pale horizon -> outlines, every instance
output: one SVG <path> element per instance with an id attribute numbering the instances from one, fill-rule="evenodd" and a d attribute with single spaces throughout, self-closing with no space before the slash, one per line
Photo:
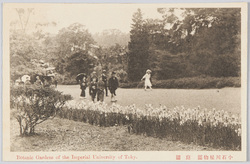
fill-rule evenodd
<path id="1" fill-rule="evenodd" d="M 79 23 L 85 26 L 88 31 L 92 34 L 100 33 L 104 30 L 111 29 L 118 29 L 124 33 L 129 33 L 131 29 L 132 19 L 133 14 L 140 8 L 143 14 L 143 19 L 151 18 L 155 19 L 157 18 L 161 19 L 161 14 L 157 12 L 157 8 L 148 7 L 126 6 L 121 6 L 117 8 L 112 8 L 108 5 L 97 5 L 93 6 L 83 5 L 70 5 L 66 6 L 57 4 L 54 5 L 34 7 L 28 7 L 30 8 L 34 8 L 33 12 L 30 16 L 29 21 L 27 27 L 27 31 L 31 31 L 34 30 L 34 25 L 37 23 L 48 23 L 55 22 L 57 26 L 47 26 L 44 30 L 52 34 L 57 34 L 60 29 L 67 27 L 74 23 Z M 12 16 L 10 21 L 19 21 L 19 17 L 14 7 L 12 10 Z"/>

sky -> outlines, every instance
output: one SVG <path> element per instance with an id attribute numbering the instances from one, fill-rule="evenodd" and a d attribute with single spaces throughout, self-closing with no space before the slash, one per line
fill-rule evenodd
<path id="1" fill-rule="evenodd" d="M 61 4 L 56 4 L 52 5 L 29 6 L 28 8 L 34 8 L 34 13 L 30 15 L 30 16 L 27 28 L 31 30 L 33 28 L 31 24 L 37 23 L 56 22 L 57 26 L 50 26 L 46 28 L 46 32 L 54 33 L 56 34 L 59 30 L 72 24 L 76 22 L 86 26 L 90 33 L 95 34 L 93 33 L 101 32 L 106 29 L 118 29 L 124 32 L 129 33 L 131 27 L 132 19 L 132 15 L 138 10 L 138 6 L 134 5 L 109 5 L 97 4 L 93 5 L 89 4 L 69 4 L 65 5 Z M 156 7 L 152 7 L 145 5 L 147 6 L 139 6 L 141 10 L 144 18 L 161 18 L 161 14 L 158 13 Z M 12 16 L 12 20 L 18 20 L 19 18 L 15 8 L 10 9 Z"/>

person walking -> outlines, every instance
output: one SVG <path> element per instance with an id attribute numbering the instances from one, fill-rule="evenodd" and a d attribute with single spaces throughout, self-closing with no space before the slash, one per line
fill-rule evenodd
<path id="1" fill-rule="evenodd" d="M 151 91 L 152 89 L 151 76 L 151 70 L 148 69 L 146 72 L 147 73 L 143 76 L 141 80 L 144 80 L 145 78 L 145 83 L 144 84 L 145 88 L 144 88 L 146 92 L 148 86 L 150 89 Z"/>
<path id="2" fill-rule="evenodd" d="M 115 77 L 116 73 L 114 72 L 113 71 L 110 80 L 109 78 L 108 85 L 111 95 L 111 101 L 117 101 L 115 97 L 116 95 L 116 91 L 118 87 L 118 80 L 116 76 Z"/>
<path id="3" fill-rule="evenodd" d="M 83 76 L 82 80 L 80 80 L 80 86 L 81 92 L 80 97 L 83 97 L 85 100 L 86 96 L 85 91 L 87 87 L 87 81 L 86 76 Z"/>
<path id="4" fill-rule="evenodd" d="M 104 87 L 106 95 L 107 97 L 108 95 L 108 86 L 107 81 L 106 70 L 103 70 L 102 74 L 102 78 L 101 76 L 103 83 L 104 81 Z"/>
<path id="5" fill-rule="evenodd" d="M 95 101 L 95 99 L 97 91 L 97 82 L 96 77 L 93 77 L 89 87 L 89 93 L 93 102 Z"/>
<path id="6" fill-rule="evenodd" d="M 100 79 L 97 83 L 97 101 L 103 102 L 104 100 L 104 95 L 105 83 L 101 80 Z"/>
<path id="7" fill-rule="evenodd" d="M 89 84 L 91 85 L 91 83 L 94 83 L 93 79 L 95 79 L 96 86 L 98 81 L 98 80 L 96 71 L 93 71 L 90 75 L 89 81 L 90 80 Z M 89 87 L 89 94 L 91 97 L 91 87 Z M 97 89 L 97 88 L 96 87 L 96 89 Z"/>

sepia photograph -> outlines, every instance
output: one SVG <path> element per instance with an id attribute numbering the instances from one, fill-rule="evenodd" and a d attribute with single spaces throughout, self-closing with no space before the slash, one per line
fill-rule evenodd
<path id="1" fill-rule="evenodd" d="M 4 78 L 3 87 L 3 112 L 3 159 L 7 161 L 242 161 L 246 161 L 247 91 L 247 3 L 199 4 L 86 4 L 43 3 L 38 4 L 26 3 L 4 3 L 3 8 L 3 74 Z"/>

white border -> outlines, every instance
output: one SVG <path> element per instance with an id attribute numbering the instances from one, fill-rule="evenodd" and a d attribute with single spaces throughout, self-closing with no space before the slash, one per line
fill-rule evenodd
<path id="1" fill-rule="evenodd" d="M 242 92 L 241 92 L 246 98 L 247 90 L 247 76 L 243 77 L 242 78 Z M 9 89 L 5 89 L 10 87 L 6 84 L 4 82 L 4 85 L 2 97 L 6 100 L 6 98 L 9 99 Z M 8 52 L 6 52 L 2 54 L 3 59 L 2 61 L 4 61 L 3 66 L 3 70 L 8 70 L 7 66 L 9 62 L 9 59 L 4 56 L 3 54 L 8 54 Z M 247 52 L 246 48 L 248 44 L 246 43 L 247 39 L 246 37 L 242 45 L 242 53 L 246 54 Z M 242 35 L 240 36 L 243 36 L 247 34 L 247 29 L 242 26 Z M 9 115 L 7 111 L 7 114 L 5 109 L 4 112 L 2 116 L 4 116 L 4 118 L 9 118 Z M 9 79 L 9 74 L 6 74 L 6 72 L 3 72 L 4 77 L 3 81 L 5 79 Z M 247 56 L 245 55 L 243 55 L 242 62 L 246 62 L 247 60 Z M 242 118 L 247 117 L 247 113 L 242 111 Z M 9 105 L 8 101 L 3 101 L 3 106 L 7 106 Z M 242 74 L 247 75 L 247 71 L 246 69 L 242 69 Z M 184 7 L 186 7 L 191 6 L 189 7 L 194 7 L 194 4 L 185 4 L 188 5 Z M 159 3 L 169 3 L 169 1 L 159 1 Z M 246 105 L 246 101 L 248 100 L 244 99 L 242 103 L 244 103 L 241 105 Z M 83 2 L 83 1 L 69 1 L 72 3 Z M 99 2 L 101 1 L 85 1 L 84 2 L 88 3 L 92 2 Z M 168 7 L 175 7 L 173 6 L 177 4 L 169 4 Z M 130 2 L 126 1 L 120 1 L 123 3 L 130 3 L 131 1 Z M 165 155 L 158 152 L 157 152 L 159 156 Z M 235 8 L 235 4 L 231 3 L 229 6 L 233 5 Z M 206 4 L 206 7 L 209 7 L 210 5 L 211 4 Z M 150 1 L 143 1 L 143 3 L 147 3 Z M 9 139 L 5 138 L 4 138 L 5 143 L 6 141 Z M 6 125 L 2 126 L 7 128 L 5 129 L 8 129 Z M 115 1 L 106 1 L 106 2 L 114 2 Z M 150 155 L 152 154 L 148 154 L 148 157 L 152 156 Z M 4 158 L 8 158 L 8 157 L 4 155 Z M 151 159 L 146 159 L 146 161 L 149 161 Z M 4 33 L 5 35 L 7 34 L 5 30 Z M 55 3 L 60 1 L 53 1 Z M 100 2 L 102 3 L 104 3 L 105 1 L 102 1 Z M 41 2 L 47 2 L 45 1 L 38 1 Z M 137 2 L 142 3 L 141 1 L 137 1 Z M 15 2 L 13 1 L 7 1 L 10 2 Z M 68 1 L 62 1 L 65 2 L 70 2 Z M 247 127 L 242 127 L 243 129 Z M 245 135 L 241 134 L 243 135 L 241 136 L 247 136 Z M 6 147 L 2 149 L 5 149 L 6 151 Z M 208 1 L 211 2 L 215 2 L 213 1 Z M 150 5 L 154 5 L 155 4 L 150 4 Z M 220 4 L 215 4 L 218 5 L 222 5 Z M 41 155 L 40 151 L 39 154 Z M 229 2 L 231 1 L 226 1 Z M 200 4 L 203 5 L 205 4 Z M 249 134 L 248 137 L 249 139 Z M 243 140 L 244 142 L 244 137 Z M 26 0 L 25 2 L 27 2 Z M 60 2 L 62 2 L 61 0 Z M 155 1 L 153 2 L 155 3 Z M 178 0 L 177 2 L 179 2 Z M 192 0 L 191 2 L 193 2 Z M 217 0 L 216 2 L 218 2 Z M 182 3 L 181 5 L 183 5 Z M 6 29 L 2 29 L 4 30 Z M 175 157 L 174 155 L 173 157 Z M 249 120 L 248 121 L 249 123 Z M 51 155 L 51 152 L 50 153 Z M 102 153 L 103 155 L 103 152 Z M 190 152 L 189 153 L 190 155 Z"/>

